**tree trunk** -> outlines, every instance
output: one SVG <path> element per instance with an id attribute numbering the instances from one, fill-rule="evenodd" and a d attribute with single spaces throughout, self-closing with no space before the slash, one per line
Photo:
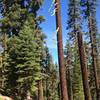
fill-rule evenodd
<path id="1" fill-rule="evenodd" d="M 6 57 L 7 45 L 7 34 L 5 33 L 3 34 L 4 42 L 3 40 L 4 52 L 3 50 L 4 54 L 4 60 Z M 5 74 L 4 76 L 5 70 L 5 64 L 3 64 L 3 59 L 2 57 L 1 63 L 2 67 L 1 65 L 2 69 L 2 87 L 4 87 L 5 83 Z M 3 55 L 2 56 L 3 58 Z"/>
<path id="2" fill-rule="evenodd" d="M 69 100 L 73 100 L 73 96 L 72 85 L 72 81 L 71 77 L 72 79 L 71 74 L 71 70 L 69 66 L 68 68 L 68 88 L 69 86 L 68 90 L 70 90 L 68 92 Z"/>
<path id="3" fill-rule="evenodd" d="M 4 49 L 4 55 L 6 55 L 7 45 L 7 35 L 8 34 L 4 33 L 4 43 L 3 41 Z"/>
<path id="4" fill-rule="evenodd" d="M 65 68 L 64 64 L 65 66 L 64 61 L 63 47 L 62 40 L 62 31 L 61 22 L 60 9 L 60 0 L 56 0 L 56 9 L 55 7 L 56 11 L 56 28 L 58 29 L 57 36 L 57 41 L 58 51 L 58 55 L 59 69 L 60 78 L 61 90 L 61 94 L 62 100 L 68 100 L 68 94 L 66 81 Z"/>
<path id="5" fill-rule="evenodd" d="M 42 80 L 39 80 L 38 83 L 38 100 L 44 100 L 43 95 L 43 91 Z"/>
<path id="6" fill-rule="evenodd" d="M 71 52 L 72 54 L 71 49 L 72 48 L 68 48 L 67 55 L 67 57 L 65 59 L 66 64 L 65 64 L 67 72 L 66 70 L 66 79 L 67 77 L 66 81 L 67 79 L 68 89 L 68 96 L 69 100 L 73 100 L 73 96 L 72 83 L 72 67 L 71 69 L 72 65 L 72 60 L 71 62 L 72 57 Z"/>
<path id="7" fill-rule="evenodd" d="M 61 92 L 60 83 L 58 83 L 58 94 L 59 100 L 61 100 Z"/>
<path id="8" fill-rule="evenodd" d="M 98 79 L 97 72 L 97 65 L 98 67 L 97 60 L 97 49 L 96 40 L 96 36 L 93 34 L 97 34 L 92 32 L 92 28 L 94 23 L 92 23 L 92 19 L 89 15 L 88 19 L 89 25 L 89 33 L 90 37 L 91 47 L 92 52 L 91 53 L 92 59 L 92 63 L 94 74 L 95 81 L 96 89 L 97 96 L 97 100 L 100 100 L 99 89 Z"/>
<path id="9" fill-rule="evenodd" d="M 2 66 L 3 68 L 2 63 L 2 54 L 0 54 L 0 88 L 2 88 L 4 87 L 3 80 L 3 72 L 2 74 L 3 70 Z M 1 90 L 2 90 L 3 89 L 1 89 Z"/>
<path id="10" fill-rule="evenodd" d="M 92 100 L 89 86 L 88 78 L 88 74 L 86 61 L 85 56 L 83 42 L 82 33 L 80 32 L 77 33 L 78 43 L 79 52 L 80 60 L 81 68 L 82 74 L 83 84 L 84 90 L 85 100 Z"/>

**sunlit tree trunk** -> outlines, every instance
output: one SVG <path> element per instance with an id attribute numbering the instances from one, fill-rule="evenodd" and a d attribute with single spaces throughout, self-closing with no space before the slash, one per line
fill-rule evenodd
<path id="1" fill-rule="evenodd" d="M 83 84 L 84 90 L 85 100 L 92 100 L 89 86 L 88 78 L 88 74 L 86 60 L 85 55 L 83 42 L 82 33 L 81 32 L 77 32 L 78 45 L 79 51 L 80 61 L 82 74 Z"/>
<path id="2" fill-rule="evenodd" d="M 68 94 L 66 80 L 65 70 L 64 57 L 63 50 L 62 37 L 62 31 L 61 22 L 60 9 L 60 0 L 56 0 L 56 28 L 58 29 L 57 36 L 57 41 L 58 51 L 58 55 L 59 69 L 60 78 L 61 90 L 61 96 L 62 98 L 60 99 L 64 100 L 68 100 Z"/>

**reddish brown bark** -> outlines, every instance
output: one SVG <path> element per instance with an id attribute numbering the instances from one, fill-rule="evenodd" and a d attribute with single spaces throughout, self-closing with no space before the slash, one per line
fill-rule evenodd
<path id="1" fill-rule="evenodd" d="M 100 91 L 99 87 L 98 76 L 97 72 L 98 62 L 97 49 L 96 37 L 96 33 L 94 33 L 94 30 L 97 30 L 95 28 L 97 27 L 94 20 L 95 20 L 96 15 L 95 11 L 94 13 L 91 13 L 91 10 L 89 9 L 91 9 L 89 5 L 89 3 L 87 0 L 87 9 L 89 13 L 88 18 L 89 34 L 90 36 L 91 47 L 92 53 L 91 51 L 92 60 L 92 64 L 94 75 L 96 88 L 97 98 L 97 100 L 100 100 L 100 95 L 99 91 Z"/>
<path id="2" fill-rule="evenodd" d="M 58 51 L 58 55 L 59 69 L 60 78 L 61 92 L 61 99 L 64 100 L 68 100 L 68 95 L 67 86 L 66 79 L 65 70 L 64 57 L 63 50 L 62 37 L 62 31 L 61 22 L 60 9 L 60 0 L 56 0 L 56 28 L 58 29 L 59 27 L 59 29 L 57 33 L 57 41 Z"/>
<path id="3" fill-rule="evenodd" d="M 38 83 L 38 100 L 44 100 L 43 95 L 43 91 L 42 80 L 39 80 Z"/>
<path id="4" fill-rule="evenodd" d="M 92 19 L 89 15 L 88 19 L 89 25 L 89 33 L 90 37 L 91 47 L 92 52 L 91 53 L 92 59 L 92 63 L 94 74 L 95 81 L 96 89 L 97 96 L 97 100 L 100 100 L 99 87 L 98 79 L 97 70 L 98 63 L 97 62 L 97 57 L 98 59 L 97 54 L 97 50 L 96 41 L 96 37 L 92 31 L 93 26 Z"/>
<path id="5" fill-rule="evenodd" d="M 89 86 L 88 78 L 88 74 L 86 61 L 85 56 L 83 42 L 82 33 L 81 32 L 77 32 L 78 44 L 79 51 L 80 61 L 82 74 L 83 84 L 84 90 L 85 100 L 92 100 Z"/>

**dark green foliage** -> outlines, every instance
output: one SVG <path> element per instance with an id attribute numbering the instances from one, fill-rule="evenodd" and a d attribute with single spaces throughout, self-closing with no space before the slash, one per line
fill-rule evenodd
<path id="1" fill-rule="evenodd" d="M 59 100 L 58 93 L 58 89 L 57 91 L 58 85 L 58 81 L 59 83 L 58 78 L 58 73 L 56 68 L 56 64 L 55 66 L 51 55 L 49 52 L 48 48 L 46 46 L 45 48 L 45 52 L 44 67 L 44 74 L 46 74 L 44 81 L 44 91 L 46 100 Z"/>
<path id="2" fill-rule="evenodd" d="M 8 61 L 8 67 L 7 65 L 8 71 L 8 75 L 7 88 L 5 89 L 11 89 L 11 94 L 15 92 L 14 91 L 18 93 L 19 94 L 23 94 L 23 92 L 25 92 L 24 96 L 29 92 L 31 92 L 35 90 L 35 88 L 34 88 L 36 83 L 35 83 L 38 79 L 39 81 L 40 75 L 40 52 L 38 50 L 39 46 L 37 42 L 38 37 L 37 39 L 35 36 L 35 34 L 39 34 L 34 32 L 36 31 L 33 31 L 33 29 L 31 29 L 27 21 L 23 28 L 20 32 L 19 36 L 14 36 L 9 39 L 8 43 L 8 47 L 7 52 L 8 50 L 9 57 L 7 63 Z M 12 90 L 13 89 L 15 90 Z"/>
<path id="3" fill-rule="evenodd" d="M 72 57 L 73 59 L 72 54 L 72 50 L 69 42 L 67 41 L 65 48 L 65 53 L 64 51 L 65 56 L 65 60 L 66 72 L 67 79 L 68 87 L 68 92 L 69 100 L 73 100 L 73 92 L 72 87 L 73 73 L 73 64 Z"/>
<path id="4" fill-rule="evenodd" d="M 3 18 L 1 19 L 2 27 L 1 25 L 2 31 L 2 33 L 7 32 L 5 33 L 10 35 L 10 36 L 14 34 L 17 35 L 18 35 L 19 32 L 21 28 L 24 24 L 24 23 L 27 19 L 27 18 L 30 14 L 34 15 L 32 16 L 35 17 L 37 16 L 37 12 L 39 9 L 41 5 L 43 0 L 38 1 L 40 2 L 33 0 L 29 2 L 28 1 L 26 6 L 25 4 L 25 0 L 4 0 L 0 2 L 1 6 L 1 11 Z"/>
<path id="5" fill-rule="evenodd" d="M 17 1 L 11 0 L 13 1 L 3 1 L 1 5 L 2 8 L 2 4 L 5 4 L 5 7 L 3 11 L 2 9 L 2 14 L 3 18 L 1 20 L 2 25 L 1 27 L 2 33 L 3 35 L 5 31 L 10 37 L 8 38 L 7 45 L 7 50 L 8 58 L 4 57 L 6 58 L 6 64 L 7 62 L 6 68 L 7 72 L 6 73 L 6 77 L 7 79 L 5 83 L 5 93 L 8 93 L 6 94 L 15 98 L 13 99 L 20 99 L 24 100 L 28 94 L 32 95 L 33 99 L 34 99 L 38 98 L 37 94 L 38 86 L 37 87 L 38 81 L 43 80 L 44 83 L 45 78 L 47 83 L 46 86 L 49 86 L 47 87 L 45 92 L 49 91 L 47 92 L 49 93 L 46 95 L 49 100 L 49 98 L 53 100 L 54 99 L 58 98 L 57 95 L 57 87 L 58 81 L 57 72 L 53 63 L 52 58 L 47 49 L 47 47 L 45 50 L 44 43 L 45 35 L 41 32 L 41 28 L 39 26 L 44 20 L 43 16 L 37 16 L 37 12 L 40 7 L 41 3 L 42 5 L 42 0 L 40 1 L 34 1 L 28 2 L 28 5 L 23 5 L 23 4 L 22 0 L 15 0 Z"/>
<path id="6" fill-rule="evenodd" d="M 7 80 L 6 75 L 7 69 L 6 68 L 8 55 L 5 49 L 5 45 L 4 47 L 5 43 L 5 42 L 7 40 L 7 36 L 1 35 L 0 36 L 0 44 L 1 48 L 0 59 L 0 93 L 1 93 L 5 95 L 5 81 Z M 5 38 L 6 36 L 6 40 L 5 40 Z"/>
<path id="7" fill-rule="evenodd" d="M 81 23 L 80 10 L 80 1 L 78 0 L 70 0 L 68 7 L 69 7 L 68 10 L 68 18 L 67 25 L 68 23 L 67 29 L 71 30 L 68 32 L 68 33 L 70 37 L 69 38 L 73 40 L 74 39 L 76 38 L 76 34 L 77 30 L 81 28 Z"/>
<path id="8" fill-rule="evenodd" d="M 67 23 L 68 23 L 67 29 L 70 31 L 68 31 L 69 41 L 70 41 L 69 44 L 67 45 L 68 47 L 67 48 L 67 56 L 66 54 L 67 58 L 68 62 L 69 62 L 68 58 L 70 58 L 70 64 L 68 66 L 74 67 L 69 71 L 70 73 L 70 84 L 72 84 L 72 86 L 70 88 L 71 91 L 74 91 L 71 93 L 71 97 L 69 97 L 74 99 L 72 100 L 79 100 L 77 99 L 81 100 L 79 99 L 83 100 L 84 99 L 83 94 L 82 78 L 81 74 L 80 63 L 78 48 L 77 37 L 77 32 L 80 31 L 81 27 L 81 23 L 80 8 L 80 0 L 70 0 L 69 2 L 68 15 L 68 19 Z M 71 45 L 73 46 L 69 46 L 68 45 Z M 69 68 L 70 70 L 70 67 Z"/>
<path id="9" fill-rule="evenodd" d="M 68 74 L 67 77 L 68 75 L 67 81 L 68 79 L 69 89 L 68 87 L 69 93 L 69 100 L 84 100 L 83 88 L 82 84 L 83 86 L 82 82 L 82 78 L 80 66 L 78 50 L 77 47 L 77 41 L 76 43 L 76 44 L 75 44 L 71 46 L 70 42 L 67 42 L 66 47 L 66 49 L 64 49 L 68 52 L 65 53 L 66 59 L 65 57 L 65 61 L 67 61 L 67 62 L 66 66 L 68 71 L 67 74 Z"/>
<path id="10" fill-rule="evenodd" d="M 41 6 L 44 0 L 0 0 L 0 11 L 1 15 L 0 22 L 0 46 L 4 47 L 3 48 L 3 52 L 0 55 L 0 93 L 4 95 L 13 96 L 11 97 L 15 100 L 23 100 L 27 98 L 27 95 L 31 96 L 33 100 L 38 100 L 39 96 L 39 94 L 43 94 L 43 99 L 46 100 L 60 100 L 61 98 L 61 91 L 59 79 L 59 74 L 57 66 L 59 65 L 54 64 L 54 62 L 52 56 L 49 51 L 49 49 L 46 45 L 45 40 L 46 36 L 42 33 L 42 28 L 41 30 L 40 24 L 45 20 L 43 16 L 38 16 L 37 13 Z M 93 46 L 95 50 L 98 62 L 97 67 L 98 65 L 98 75 L 100 78 L 100 68 L 99 64 L 100 60 L 100 49 L 99 51 L 100 43 L 100 34 L 98 34 L 98 31 L 96 17 L 96 12 L 97 0 L 69 0 L 68 17 L 67 24 L 69 25 L 67 26 L 68 32 L 68 38 L 65 49 L 65 53 L 66 73 L 68 86 L 68 90 L 69 100 L 84 100 L 83 88 L 81 71 L 80 66 L 80 61 L 79 57 L 80 57 L 78 49 L 77 34 L 78 30 L 82 32 L 82 26 L 81 22 L 83 21 L 82 18 L 86 21 L 85 24 L 89 23 L 88 24 L 88 28 L 84 31 L 90 30 L 90 31 L 84 34 L 87 38 L 84 44 L 86 56 L 87 57 L 89 77 L 89 83 L 93 100 L 96 100 L 96 87 L 95 83 L 94 72 L 91 54 L 92 49 L 90 48 Z M 89 34 L 91 30 L 94 40 L 93 43 L 89 41 Z M 91 24 L 90 26 L 89 20 L 91 20 Z M 41 82 L 41 83 L 39 87 L 39 82 Z M 55 0 L 53 0 L 54 3 Z M 89 45 L 92 44 L 91 46 Z"/>
<path id="11" fill-rule="evenodd" d="M 44 43 L 44 37 L 39 26 L 39 24 L 45 19 L 41 16 L 37 17 L 37 12 L 39 9 L 42 3 L 42 0 L 38 2 L 39 1 L 29 1 L 27 7 L 24 3 L 24 0 L 3 0 L 5 1 L 0 1 L 1 12 L 2 16 L 1 23 L 1 33 L 4 34 L 8 34 L 8 36 L 13 36 L 10 38 L 8 38 L 7 47 L 7 52 L 8 58 L 5 56 L 6 61 L 5 61 L 7 64 L 5 69 L 7 70 L 6 74 L 7 82 L 6 80 L 5 92 L 9 95 L 15 96 L 18 95 L 23 99 L 25 98 L 28 92 L 30 92 L 30 94 L 33 94 L 34 91 L 36 91 L 36 81 L 40 79 L 41 68 L 40 63 L 41 65 L 41 57 L 43 48 L 42 47 Z M 6 42 L 5 42 L 4 47 L 5 49 L 5 46 Z M 31 12 L 30 10 L 31 8 Z"/>
<path id="12" fill-rule="evenodd" d="M 73 98 L 77 100 L 79 99 L 80 100 L 84 100 L 83 89 L 83 85 L 82 87 L 83 83 L 82 85 L 82 79 L 80 65 L 79 60 L 80 62 L 79 57 L 77 47 L 73 47 L 76 49 L 73 50 L 74 58 L 73 67 L 74 65 L 73 72 L 73 83 L 72 81 L 73 85 Z"/>
<path id="13" fill-rule="evenodd" d="M 86 1 L 81 0 L 81 5 L 83 10 L 84 8 L 83 14 L 83 18 L 84 16 L 87 23 L 88 21 L 88 29 L 89 31 L 87 35 L 89 36 L 90 40 L 91 48 L 90 46 L 91 51 L 90 53 L 91 57 L 90 55 L 91 60 L 90 65 L 90 82 L 92 97 L 94 99 L 96 98 L 96 94 L 95 96 L 96 92 L 95 93 L 96 89 L 98 91 L 99 86 L 98 85 L 99 71 L 97 75 L 97 70 L 99 70 L 98 57 L 98 49 L 97 51 L 98 45 L 97 47 L 98 43 L 97 41 L 98 31 L 96 17 L 96 12 L 97 0 L 84 0 Z M 95 59 L 97 60 L 94 60 Z"/>

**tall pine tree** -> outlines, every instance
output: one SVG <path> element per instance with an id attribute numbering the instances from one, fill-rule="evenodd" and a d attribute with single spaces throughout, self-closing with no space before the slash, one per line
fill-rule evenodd
<path id="1" fill-rule="evenodd" d="M 97 27 L 96 14 L 96 10 L 97 0 L 84 0 L 86 1 L 81 0 L 82 6 L 84 10 L 84 15 L 87 20 L 88 20 L 88 24 L 89 34 L 91 46 L 91 53 L 92 61 L 92 65 L 93 69 L 92 67 L 93 70 L 92 70 L 94 79 L 96 87 L 96 91 L 97 97 L 98 100 L 100 99 L 99 89 L 98 76 L 97 72 L 97 68 L 99 68 L 98 65 L 98 59 L 97 44 L 97 37 L 98 31 Z"/>
<path id="2" fill-rule="evenodd" d="M 55 6 L 56 12 L 56 29 L 58 29 L 57 36 L 57 40 L 58 54 L 59 70 L 59 72 L 60 76 L 59 74 L 60 79 L 61 91 L 61 99 L 64 100 L 68 100 L 68 96 L 67 85 L 65 71 L 64 57 L 63 50 L 62 37 L 62 29 L 61 22 L 60 9 L 60 0 L 55 0 L 56 8 Z"/>
<path id="3" fill-rule="evenodd" d="M 70 29 L 70 33 L 69 31 L 70 35 L 70 38 L 75 41 L 76 40 L 77 40 L 79 53 L 80 61 L 81 68 L 82 74 L 83 84 L 84 90 L 85 100 L 91 100 L 91 96 L 88 80 L 88 75 L 87 66 L 85 54 L 84 49 L 83 41 L 82 32 L 81 23 L 80 8 L 80 0 L 70 0 L 69 5 L 69 10 L 68 8 L 69 14 L 68 12 L 69 17 L 68 24 L 68 29 Z"/>

